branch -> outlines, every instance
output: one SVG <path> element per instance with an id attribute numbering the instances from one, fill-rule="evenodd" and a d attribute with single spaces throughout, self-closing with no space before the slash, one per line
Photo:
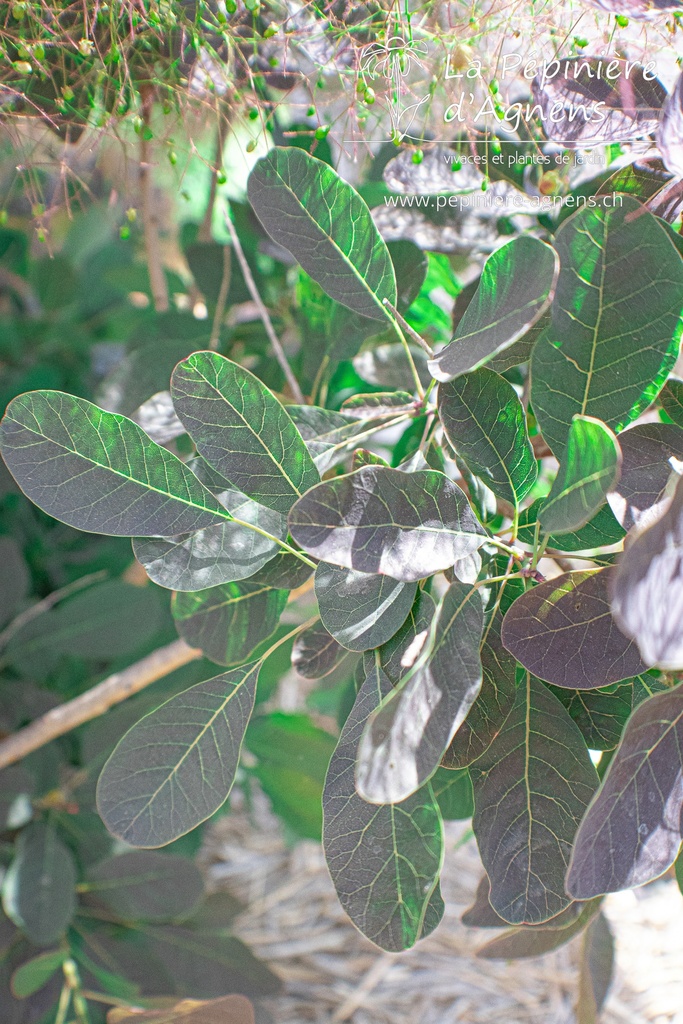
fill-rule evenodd
<path id="1" fill-rule="evenodd" d="M 259 311 L 260 316 L 278 362 L 284 373 L 296 402 L 302 405 L 306 403 L 298 383 L 289 365 L 284 351 L 274 329 L 267 309 L 260 296 L 237 233 L 228 211 L 225 218 L 226 225 L 230 234 L 232 244 L 243 274 L 246 284 L 251 296 Z"/>
<path id="2" fill-rule="evenodd" d="M 16 762 L 56 738 L 69 732 L 76 727 L 102 714 L 112 707 L 186 664 L 203 656 L 201 651 L 190 647 L 181 639 L 153 652 L 127 668 L 110 676 L 83 694 L 49 711 L 21 730 L 0 741 L 0 769 Z"/>
<path id="3" fill-rule="evenodd" d="M 141 90 L 142 100 L 142 122 L 140 134 L 140 164 L 139 179 L 145 248 L 150 284 L 155 310 L 159 312 L 166 312 L 169 308 L 168 286 L 161 260 L 158 219 L 153 207 L 149 140 L 147 136 L 149 129 L 154 95 L 152 86 L 146 86 Z"/>

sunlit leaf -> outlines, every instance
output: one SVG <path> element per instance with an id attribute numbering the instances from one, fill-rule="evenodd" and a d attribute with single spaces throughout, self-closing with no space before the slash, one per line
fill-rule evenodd
<path id="1" fill-rule="evenodd" d="M 578 832 L 567 878 L 567 891 L 580 900 L 605 893 L 642 885 L 663 874 L 677 858 L 681 842 L 681 813 L 683 802 L 683 687 L 679 686 L 672 691 L 660 693 L 645 701 L 636 709 L 627 725 L 620 744 L 599 790 L 591 804 Z"/>
<path id="2" fill-rule="evenodd" d="M 288 592 L 248 581 L 231 583 L 192 593 L 178 593 L 174 595 L 172 610 L 179 634 L 192 646 L 200 648 L 209 659 L 221 665 L 231 666 L 244 663 L 259 644 L 274 632 L 287 601 Z"/>
<path id="3" fill-rule="evenodd" d="M 477 291 L 458 325 L 453 341 L 428 364 L 431 372 L 438 381 L 449 381 L 461 374 L 481 367 L 493 356 L 510 347 L 527 332 L 542 315 L 552 299 L 559 268 L 557 256 L 549 245 L 531 236 L 519 236 L 496 250 L 486 262 Z"/>
<path id="4" fill-rule="evenodd" d="M 518 688 L 515 704 L 496 740 L 470 768 L 475 800 L 474 830 L 484 867 L 491 882 L 490 901 L 494 911 L 511 924 L 537 924 L 555 917 L 572 902 L 564 891 L 564 878 L 574 836 L 597 783 L 597 776 L 580 733 L 564 708 L 542 683 L 526 672 L 524 681 Z"/>
<path id="5" fill-rule="evenodd" d="M 683 461 L 683 431 L 679 426 L 662 423 L 639 424 L 620 434 L 618 440 L 622 453 L 622 465 L 620 477 L 608 500 L 614 515 L 626 530 L 635 525 L 643 527 L 658 517 L 663 510 L 662 502 L 667 500 L 666 489 L 673 472 L 670 458 Z"/>
<path id="6" fill-rule="evenodd" d="M 626 62 L 622 57 L 613 76 L 598 72 L 605 67 L 605 57 L 581 55 L 580 60 L 573 57 L 562 61 L 555 76 L 535 76 L 532 86 L 534 102 L 540 104 L 543 127 L 547 138 L 571 149 L 590 144 L 625 141 L 650 135 L 657 127 L 659 111 L 667 94 L 658 80 L 645 77 L 644 68 Z M 594 0 L 607 9 L 610 0 Z M 624 81 L 628 81 L 628 89 L 621 88 Z"/>
<path id="7" fill-rule="evenodd" d="M 619 626 L 627 636 L 635 639 L 645 664 L 675 670 L 683 667 L 683 624 L 678 610 L 683 592 L 683 576 L 681 572 L 681 548 L 683 544 L 683 478 L 677 484 L 673 499 L 667 511 L 648 528 L 638 535 L 624 552 L 615 571 L 612 593 L 612 611 Z"/>
<path id="8" fill-rule="evenodd" d="M 573 571 L 535 586 L 515 601 L 504 618 L 502 629 L 502 643 L 530 672 L 548 682 L 571 689 L 593 689 L 636 676 L 647 669 L 639 654 L 636 644 L 619 629 L 610 609 L 609 590 L 616 570 L 609 568 Z"/>
<path id="9" fill-rule="evenodd" d="M 569 552 L 591 550 L 616 544 L 624 538 L 625 531 L 616 519 L 609 506 L 604 504 L 590 521 L 574 532 L 549 537 L 549 547 Z M 533 504 L 520 512 L 518 537 L 527 544 L 533 545 L 540 512 L 545 499 L 537 499 Z"/>
<path id="10" fill-rule="evenodd" d="M 353 188 L 328 166 L 299 148 L 275 148 L 256 164 L 249 178 L 248 193 L 251 204 L 264 227 L 274 240 L 288 249 L 306 271 L 333 298 L 356 312 L 374 319 L 383 320 L 385 316 L 384 299 L 395 305 L 397 300 L 395 275 L 391 258 L 366 205 Z"/>
<path id="11" fill-rule="evenodd" d="M 52 826 L 42 821 L 35 821 L 21 832 L 16 842 L 14 858 L 5 876 L 2 889 L 2 899 L 5 913 L 36 946 L 51 946 L 63 933 L 72 919 L 76 906 L 76 868 L 72 855 Z"/>
<path id="12" fill-rule="evenodd" d="M 49 515 L 81 530 L 117 536 L 175 535 L 213 526 L 229 519 L 229 514 L 183 463 L 167 450 L 154 443 L 134 421 L 102 410 L 85 400 L 54 391 L 38 391 L 22 395 L 12 401 L 2 422 L 1 437 L 3 458 L 24 493 Z"/>
<path id="13" fill-rule="evenodd" d="M 400 689 L 392 692 L 369 718 L 358 751 L 356 782 L 360 796 L 375 804 L 396 803 L 411 796 L 433 775 L 458 728 L 464 720 L 481 687 L 482 671 L 479 653 L 483 624 L 483 608 L 480 592 L 475 588 L 456 581 L 450 585 L 432 622 L 429 635 L 413 668 L 405 677 Z"/>
<path id="14" fill-rule="evenodd" d="M 292 652 L 292 665 L 302 677 L 312 679 L 320 679 L 332 672 L 348 653 L 347 649 L 341 646 L 320 622 L 297 635 Z"/>
<path id="15" fill-rule="evenodd" d="M 124 735 L 104 767 L 98 783 L 97 796 L 98 809 L 108 829 L 131 846 L 146 847 L 163 846 L 189 831 L 210 816 L 223 804 L 231 789 L 238 764 L 243 737 L 253 708 L 259 667 L 257 663 L 235 669 L 198 684 L 168 701 L 144 717 Z"/>
<path id="16" fill-rule="evenodd" d="M 395 415 L 401 412 L 414 412 L 415 404 L 412 395 L 405 391 L 390 392 L 356 395 L 344 402 L 342 406 L 342 411 L 353 415 L 361 419 L 373 419 L 379 416 Z"/>
<path id="17" fill-rule="evenodd" d="M 387 642 L 397 631 L 405 620 L 412 606 L 417 588 L 417 583 L 403 583 L 386 576 L 366 573 L 321 562 L 315 572 L 315 590 L 322 622 L 326 629 L 343 647 L 353 651 L 370 650 Z"/>
<path id="18" fill-rule="evenodd" d="M 117 917 L 126 920 L 165 921 L 187 916 L 198 906 L 203 896 L 204 886 L 201 873 L 194 863 L 186 857 L 153 851 L 131 851 L 99 862 L 89 869 L 83 889 L 87 894 L 89 900 L 103 906 Z"/>
<path id="19" fill-rule="evenodd" d="M 171 391 L 176 411 L 206 462 L 238 490 L 259 503 L 286 515 L 295 500 L 319 480 L 319 476 L 301 436 L 284 408 L 270 391 L 252 373 L 215 352 L 196 352 L 175 367 L 171 383 Z"/>
<path id="20" fill-rule="evenodd" d="M 660 394 L 659 399 L 664 410 L 677 426 L 683 427 L 683 380 L 676 377 L 669 377 Z"/>
<path id="21" fill-rule="evenodd" d="M 382 806 L 370 805 L 360 798 L 355 790 L 354 772 L 357 747 L 368 718 L 391 690 L 391 683 L 381 670 L 373 669 L 363 683 L 342 732 L 328 770 L 323 798 L 324 821 L 323 842 L 327 863 L 341 904 L 353 922 L 368 938 L 385 950 L 398 951 L 411 947 L 418 940 L 434 930 L 444 913 L 438 882 L 442 855 L 442 825 L 440 815 L 429 785 L 402 803 Z"/>
<path id="22" fill-rule="evenodd" d="M 571 423 L 566 451 L 559 471 L 548 496 L 540 510 L 538 518 L 545 533 L 558 534 L 575 532 L 592 520 L 600 506 L 604 503 L 607 493 L 612 490 L 619 475 L 621 456 L 618 442 L 612 431 L 603 422 L 589 417 L 576 415 Z"/>
<path id="23" fill-rule="evenodd" d="M 536 343 L 531 360 L 532 386 L 530 399 L 544 438 L 562 462 L 571 423 L 577 413 L 601 420 L 617 433 L 630 423 L 655 399 L 677 357 L 683 321 L 679 318 L 683 301 L 683 263 L 664 227 L 634 199 L 624 195 L 619 206 L 583 208 L 566 220 L 557 232 L 555 246 L 560 258 L 561 268 L 552 309 L 552 324 Z"/>
<path id="24" fill-rule="evenodd" d="M 462 491 L 441 473 L 434 471 L 407 473 L 383 467 L 367 466 L 349 475 L 338 477 L 315 486 L 294 505 L 289 520 L 290 532 L 304 550 L 318 558 L 362 572 L 384 574 L 405 582 L 415 581 L 449 566 L 481 545 L 486 537 Z"/>
<path id="25" fill-rule="evenodd" d="M 390 640 L 373 652 L 367 652 L 363 659 L 367 674 L 375 664 L 384 672 L 394 686 L 398 685 L 414 665 L 428 637 L 430 626 L 436 610 L 436 606 L 432 597 L 424 590 L 418 589 L 413 605 L 404 623 Z"/>
<path id="26" fill-rule="evenodd" d="M 4 769 L 0 773 L 0 830 L 15 829 L 27 823 L 33 815 L 32 800 L 35 788 L 35 780 L 32 774 L 22 765 L 13 765 Z"/>
<path id="27" fill-rule="evenodd" d="M 485 367 L 458 377 L 450 383 L 439 386 L 438 402 L 439 416 L 449 442 L 471 471 L 477 476 L 499 497 L 517 507 L 536 481 L 537 467 L 533 451 L 527 435 L 524 409 L 512 385 L 501 376 Z"/>

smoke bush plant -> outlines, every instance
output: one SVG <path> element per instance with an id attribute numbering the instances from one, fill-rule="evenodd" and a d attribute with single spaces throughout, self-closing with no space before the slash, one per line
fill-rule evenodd
<path id="1" fill-rule="evenodd" d="M 374 365 L 375 381 L 401 374 L 402 386 L 351 393 L 339 410 L 315 404 L 287 404 L 240 363 L 212 350 L 193 352 L 175 366 L 170 385 L 176 436 L 187 435 L 183 459 L 154 441 L 135 421 L 59 391 L 33 391 L 13 399 L 2 423 L 2 457 L 24 493 L 52 517 L 80 530 L 133 538 L 134 553 L 155 584 L 173 590 L 172 609 L 179 635 L 223 669 L 142 717 L 121 739 L 98 779 L 98 809 L 110 832 L 135 848 L 162 847 L 195 828 L 225 802 L 234 780 L 269 640 L 293 591 L 312 581 L 319 611 L 294 629 L 293 662 L 301 675 L 319 680 L 350 655 L 358 658 L 349 709 L 328 766 L 323 798 L 325 854 L 341 903 L 357 927 L 383 950 L 405 950 L 437 927 L 444 909 L 438 883 L 443 857 L 442 817 L 470 817 L 486 873 L 466 923 L 508 928 L 482 948 L 481 956 L 507 958 L 549 952 L 585 929 L 585 964 L 603 963 L 603 972 L 586 970 L 581 997 L 598 1012 L 611 962 L 610 938 L 599 904 L 605 893 L 643 884 L 669 870 L 680 850 L 683 717 L 680 545 L 683 493 L 676 461 L 683 456 L 683 385 L 671 375 L 680 348 L 683 275 L 680 238 L 633 195 L 579 209 L 550 234 L 516 236 L 492 254 L 449 344 L 433 353 L 403 318 L 424 279 L 424 259 L 416 247 L 386 246 L 361 196 L 326 164 L 298 148 L 277 147 L 256 164 L 249 181 L 249 200 L 265 231 L 299 262 L 327 318 L 346 324 L 342 340 Z M 391 463 L 363 445 L 389 428 L 405 427 Z"/>

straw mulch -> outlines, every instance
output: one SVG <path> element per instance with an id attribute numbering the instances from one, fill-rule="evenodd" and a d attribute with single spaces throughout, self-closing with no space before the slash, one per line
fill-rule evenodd
<path id="1" fill-rule="evenodd" d="M 447 911 L 437 931 L 406 954 L 388 954 L 379 950 L 356 931 L 338 904 L 319 845 L 308 841 L 287 847 L 277 821 L 259 800 L 251 818 L 242 812 L 231 813 L 217 824 L 205 853 L 213 886 L 227 888 L 248 905 L 236 922 L 236 932 L 284 979 L 283 995 L 263 1002 L 261 1020 L 284 1024 L 514 1024 L 575 1024 L 576 944 L 537 959 L 505 963 L 477 960 L 474 951 L 495 932 L 466 929 L 458 919 L 471 900 L 482 871 L 477 851 L 464 823 L 447 824 L 447 857 L 441 884 Z M 615 894 L 607 899 L 606 910 L 616 939 L 618 968 L 603 1018 L 605 1024 L 683 1024 L 683 899 L 674 881 L 667 878 L 634 893 Z"/>

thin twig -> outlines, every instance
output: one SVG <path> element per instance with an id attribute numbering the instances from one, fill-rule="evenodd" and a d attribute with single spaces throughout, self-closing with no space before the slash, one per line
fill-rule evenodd
<path id="1" fill-rule="evenodd" d="M 220 339 L 220 330 L 225 312 L 231 277 L 231 251 L 228 245 L 223 246 L 223 269 L 221 283 L 216 305 L 212 326 L 211 334 L 208 346 L 210 350 L 217 350 Z"/>
<path id="2" fill-rule="evenodd" d="M 289 365 L 284 351 L 274 329 L 267 309 L 260 296 L 237 233 L 228 210 L 225 219 L 227 228 L 230 235 L 232 244 L 239 263 L 248 289 L 252 298 L 258 309 L 263 324 L 273 349 L 276 358 L 284 373 L 296 402 L 303 405 L 305 400 L 298 383 Z"/>
<path id="3" fill-rule="evenodd" d="M 151 117 L 154 95 L 153 86 L 141 87 L 142 105 L 142 122 L 140 130 L 140 160 L 139 179 L 145 247 L 148 271 L 155 310 L 159 312 L 166 312 L 169 308 L 168 286 L 161 259 L 158 220 L 153 204 L 149 138 Z"/>
<path id="4" fill-rule="evenodd" d="M 394 317 L 400 324 L 409 337 L 421 347 L 431 359 L 434 355 L 433 351 L 429 345 L 410 325 L 401 314 L 395 306 L 394 306 L 385 298 L 383 301 L 385 306 L 390 310 Z"/>
<path id="5" fill-rule="evenodd" d="M 0 769 L 14 763 L 54 739 L 69 732 L 78 726 L 102 714 L 112 707 L 186 664 L 202 656 L 202 652 L 189 646 L 182 640 L 177 640 L 146 656 L 127 668 L 110 676 L 83 694 L 49 711 L 24 728 L 0 742 Z"/>

